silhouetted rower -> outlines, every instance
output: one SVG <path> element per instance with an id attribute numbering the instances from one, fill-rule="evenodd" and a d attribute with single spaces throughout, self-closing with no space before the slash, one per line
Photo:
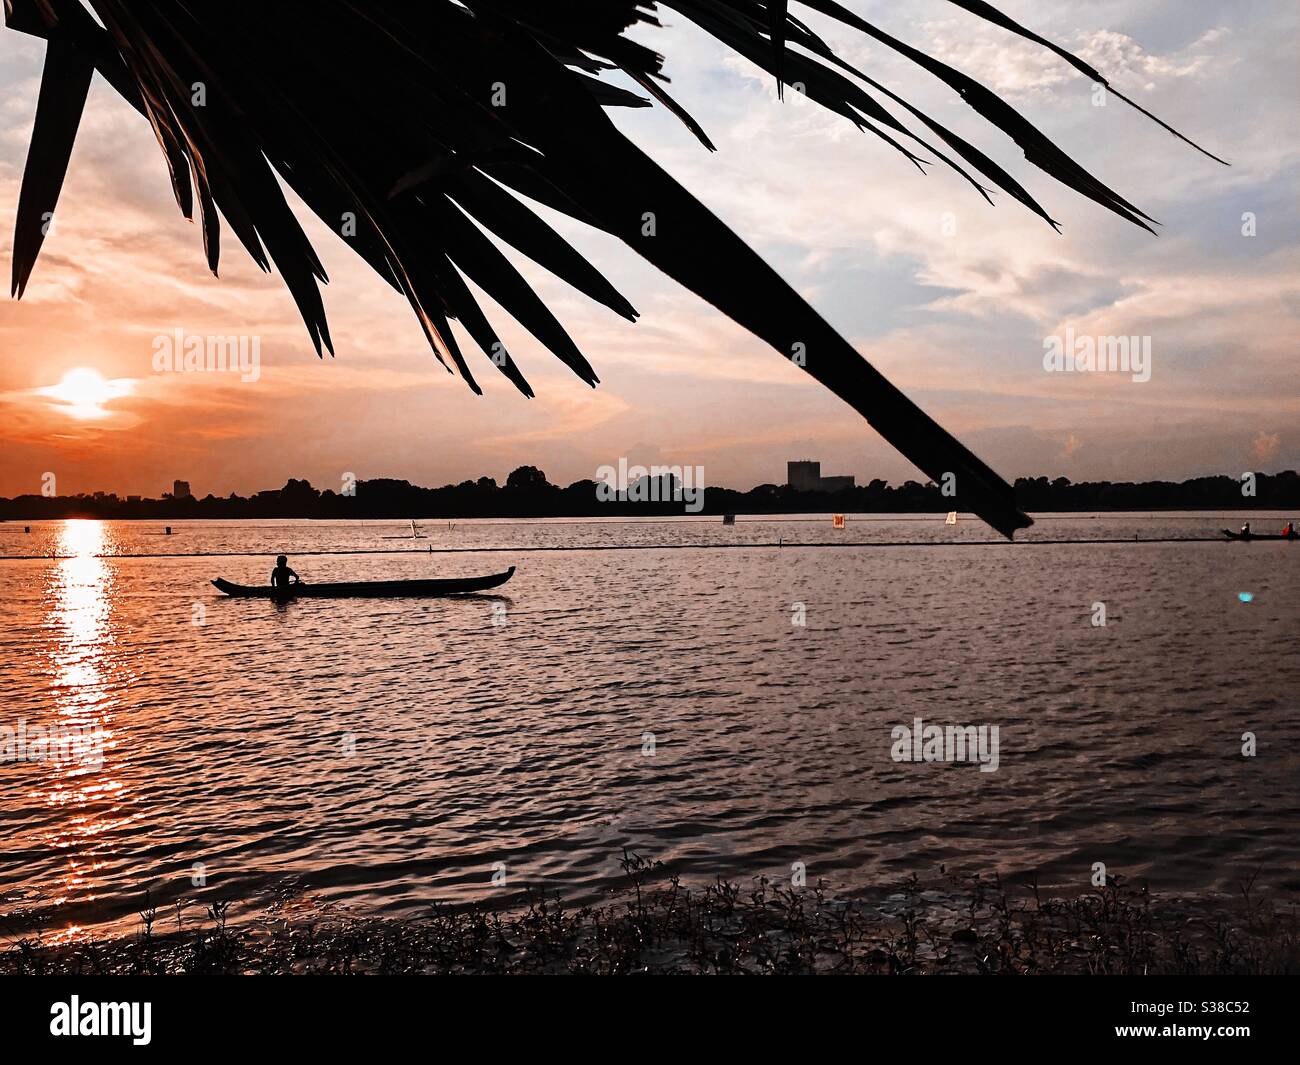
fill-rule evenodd
<path id="1" fill-rule="evenodd" d="M 274 589 L 285 590 L 293 584 L 303 583 L 298 574 L 287 565 L 287 556 L 279 555 L 276 561 L 276 566 L 271 575 L 271 584 Z"/>

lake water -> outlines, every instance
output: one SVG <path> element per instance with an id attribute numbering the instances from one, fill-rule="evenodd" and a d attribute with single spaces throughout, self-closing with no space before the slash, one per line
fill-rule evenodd
<path id="1" fill-rule="evenodd" d="M 156 900 L 234 898 L 236 917 L 287 893 L 367 914 L 416 915 L 434 901 L 514 905 L 531 888 L 594 902 L 619 881 L 622 847 L 631 847 L 691 879 L 787 877 L 796 862 L 840 893 L 947 869 L 1030 877 L 1061 891 L 1087 890 L 1093 862 L 1167 892 L 1231 891 L 1257 873 L 1257 891 L 1300 892 L 1300 543 L 951 544 L 991 538 L 979 522 L 910 517 L 784 520 L 742 518 L 733 528 L 713 519 L 642 522 L 422 522 L 423 541 L 400 522 L 173 522 L 59 522 L 0 525 L 0 728 L 30 737 L 55 724 L 86 745 L 0 763 L 0 912 L 18 925 L 39 917 L 49 939 L 132 930 L 146 887 Z M 473 575 L 519 567 L 500 594 L 449 600 L 243 601 L 221 598 L 209 578 L 264 584 L 279 550 L 308 581 Z M 1092 540 L 1212 536 L 1244 515 L 1046 516 L 1022 540 Z M 925 723 L 999 728 L 997 771 L 966 763 L 895 761 L 893 728 Z M 803 547 L 856 540 L 919 546 Z M 1253 515 L 1256 529 L 1280 527 L 1286 516 Z M 1255 756 L 1243 756 L 1243 734 L 1254 734 Z"/>

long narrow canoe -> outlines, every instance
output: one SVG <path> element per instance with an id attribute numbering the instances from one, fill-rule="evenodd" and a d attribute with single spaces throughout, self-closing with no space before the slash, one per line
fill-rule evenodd
<path id="1" fill-rule="evenodd" d="M 1300 534 L 1295 535 L 1269 534 L 1243 533 L 1225 529 L 1221 530 L 1229 540 L 1248 541 L 1293 541 L 1300 540 Z"/>
<path id="2" fill-rule="evenodd" d="M 485 576 L 457 579 L 438 579 L 335 583 L 298 583 L 285 588 L 241 586 L 219 578 L 210 583 L 230 597 L 288 599 L 297 598 L 370 598 L 393 597 L 438 597 L 486 591 L 504 585 L 516 572 L 513 566 L 504 572 Z"/>

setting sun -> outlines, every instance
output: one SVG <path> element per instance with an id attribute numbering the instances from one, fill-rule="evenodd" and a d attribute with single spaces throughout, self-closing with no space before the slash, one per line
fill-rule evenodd
<path id="1" fill-rule="evenodd" d="M 39 390 L 40 393 L 63 404 L 62 411 L 72 417 L 80 419 L 93 419 L 107 416 L 108 412 L 102 404 L 131 392 L 131 382 L 126 380 L 106 380 L 97 370 L 82 367 L 68 371 L 58 385 Z"/>

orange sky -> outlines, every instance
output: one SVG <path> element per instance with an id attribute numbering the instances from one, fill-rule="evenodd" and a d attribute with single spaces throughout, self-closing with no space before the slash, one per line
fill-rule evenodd
<path id="1" fill-rule="evenodd" d="M 1063 238 L 1009 203 L 991 209 L 948 175 L 925 177 L 817 108 L 775 104 L 769 83 L 695 34 L 665 31 L 675 91 L 694 107 L 721 150 L 712 158 L 658 110 L 618 116 L 625 128 L 752 243 L 886 374 L 1007 477 L 1045 474 L 1125 480 L 1300 466 L 1293 342 L 1300 291 L 1294 190 L 1299 152 L 1293 110 L 1268 87 L 1289 68 L 1284 36 L 1231 13 L 1155 20 L 1132 3 L 1133 25 L 1100 26 L 1074 5 L 1050 3 L 1041 19 L 1169 119 L 1233 159 L 1232 171 L 1209 164 L 1137 117 L 1086 106 L 1088 89 L 1052 61 L 993 36 L 965 62 L 1167 226 L 1156 241 L 1016 166 L 1014 151 L 998 155 L 1067 226 Z M 513 256 L 566 325 L 603 380 L 591 391 L 498 313 L 501 335 L 539 394 L 527 401 L 485 364 L 475 369 L 488 394 L 477 398 L 436 364 L 404 300 L 366 270 L 334 234 L 300 211 L 332 280 L 324 294 L 338 356 L 318 361 L 286 290 L 228 242 L 219 280 L 206 273 L 198 228 L 179 217 L 148 125 L 100 83 L 95 86 L 54 225 L 23 301 L 0 300 L 0 496 L 39 491 L 48 472 L 62 493 L 102 490 L 158 495 L 181 477 L 200 495 L 277 487 L 293 475 L 336 489 L 347 475 L 400 477 L 431 486 L 536 463 L 558 484 L 580 479 L 619 459 L 705 466 L 707 483 L 742 488 L 783 478 L 787 458 L 821 458 L 825 472 L 901 480 L 917 474 L 850 411 L 791 365 L 608 238 L 560 226 L 635 304 L 643 319 L 630 325 Z M 43 46 L 19 34 L 0 31 L 0 255 L 6 260 Z M 1151 335 L 1155 351 L 1152 381 L 1044 374 L 1042 339 L 1069 326 L 1103 335 Z M 158 372 L 153 361 L 156 337 L 184 334 L 257 337 L 261 360 L 256 381 L 228 372 Z M 101 405 L 68 403 L 56 386 L 75 368 L 90 368 L 112 384 Z M 943 51 L 946 25 L 926 22 L 909 35 Z M 1243 211 L 1260 215 L 1258 237 L 1241 236 Z M 961 128 L 961 109 L 938 96 L 946 120 Z"/>

